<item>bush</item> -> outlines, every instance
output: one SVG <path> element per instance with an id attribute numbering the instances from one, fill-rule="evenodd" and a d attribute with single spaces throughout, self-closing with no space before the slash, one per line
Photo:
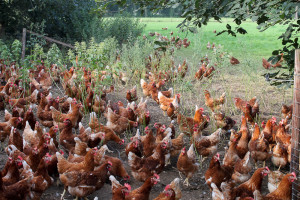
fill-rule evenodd
<path id="1" fill-rule="evenodd" d="M 107 18 L 102 21 L 102 39 L 107 39 L 105 38 L 111 37 L 116 39 L 120 45 L 128 42 L 130 38 L 136 38 L 141 35 L 145 26 L 137 19 L 132 18 L 127 15 L 123 16 L 120 15 L 112 18 Z"/>
<path id="2" fill-rule="evenodd" d="M 145 58 L 149 56 L 151 54 L 153 54 L 153 44 L 147 40 L 144 40 L 140 38 L 133 43 L 135 44 L 125 44 L 122 46 L 121 53 L 121 61 L 124 67 L 124 69 L 133 71 L 136 70 L 142 71 L 144 69 L 145 63 Z"/>
<path id="3" fill-rule="evenodd" d="M 113 38 L 108 38 L 103 41 L 104 42 L 98 43 L 96 42 L 94 38 L 90 38 L 92 39 L 88 42 L 90 43 L 82 42 L 76 42 L 75 45 L 75 49 L 73 50 L 69 49 L 68 53 L 67 54 L 67 62 L 71 63 L 73 66 L 76 65 L 94 69 L 98 68 L 99 69 L 105 69 L 103 68 L 111 62 L 109 61 L 115 61 L 115 59 L 117 48 L 117 41 Z M 77 63 L 76 62 L 76 56 L 77 58 Z"/>

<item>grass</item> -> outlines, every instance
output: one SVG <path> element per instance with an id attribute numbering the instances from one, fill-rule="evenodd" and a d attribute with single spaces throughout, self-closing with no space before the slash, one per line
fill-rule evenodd
<path id="1" fill-rule="evenodd" d="M 148 32 L 158 32 L 164 35 L 169 35 L 170 32 L 173 31 L 175 35 L 182 37 L 187 37 L 191 42 L 191 47 L 193 47 L 186 51 L 192 51 L 196 48 L 198 48 L 196 40 L 200 40 L 202 45 L 200 46 L 201 50 L 205 48 L 208 41 L 211 43 L 214 42 L 223 45 L 225 50 L 237 57 L 241 56 L 246 54 L 250 56 L 263 57 L 270 57 L 273 50 L 281 47 L 281 42 L 277 39 L 285 29 L 285 27 L 279 25 L 271 28 L 263 32 L 259 32 L 255 23 L 248 20 L 241 25 L 247 30 L 248 34 L 242 35 L 238 34 L 236 38 L 226 34 L 226 33 L 219 36 L 212 32 L 215 30 L 218 32 L 226 29 L 225 27 L 228 22 L 232 27 L 236 27 L 232 19 L 228 18 L 221 23 L 214 21 L 209 22 L 207 26 L 203 26 L 196 34 L 188 33 L 188 34 L 179 32 L 179 28 L 176 28 L 179 23 L 184 19 L 180 18 L 141 18 L 141 22 L 146 24 L 146 27 L 143 33 L 148 36 Z M 161 30 L 167 26 L 168 30 Z"/>

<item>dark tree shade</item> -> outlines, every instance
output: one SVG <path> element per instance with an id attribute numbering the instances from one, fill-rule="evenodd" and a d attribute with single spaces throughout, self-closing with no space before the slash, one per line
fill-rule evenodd
<path id="1" fill-rule="evenodd" d="M 64 40 L 68 39 L 70 41 L 80 41 L 84 39 L 89 39 L 92 26 L 92 22 L 97 16 L 93 11 L 97 5 L 94 0 L 68 0 L 64 1 L 58 0 L 32 0 L 28 1 L 20 0 L 0 0 L 0 21 L 2 34 L 17 36 L 22 32 L 22 28 L 28 28 L 33 24 L 37 26 L 44 23 L 44 33 L 52 37 L 56 37 L 63 38 Z"/>

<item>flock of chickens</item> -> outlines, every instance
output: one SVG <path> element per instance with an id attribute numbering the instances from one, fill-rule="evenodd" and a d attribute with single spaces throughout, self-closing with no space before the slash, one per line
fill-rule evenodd
<path id="1" fill-rule="evenodd" d="M 217 99 L 212 97 L 209 91 L 204 90 L 205 104 L 212 112 L 213 120 L 203 113 L 205 109 L 196 107 L 194 116 L 185 116 L 181 111 L 180 94 L 174 94 L 173 87 L 166 90 L 161 89 L 170 81 L 178 77 L 184 78 L 189 69 L 186 61 L 178 67 L 173 66 L 167 71 L 160 70 L 159 61 L 163 55 L 156 54 L 154 58 L 150 56 L 145 67 L 148 71 L 144 79 L 139 79 L 144 97 L 138 103 L 137 86 L 126 92 L 127 106 L 120 101 L 116 102 L 107 101 L 106 94 L 114 92 L 114 86 L 107 88 L 97 85 L 110 72 L 106 71 L 89 70 L 85 68 L 73 67 L 68 70 L 62 70 L 54 64 L 47 68 L 43 63 L 29 70 L 29 80 L 22 79 L 21 73 L 14 63 L 6 67 L 2 59 L 0 63 L 2 85 L 0 95 L 0 109 L 5 111 L 4 122 L 0 122 L 0 133 L 1 145 L 8 137 L 8 144 L 4 148 L 9 158 L 1 172 L 0 187 L 0 200 L 17 199 L 39 199 L 45 190 L 53 184 L 55 179 L 60 181 L 72 196 L 83 198 L 102 188 L 109 179 L 112 186 L 112 199 L 149 199 L 151 188 L 160 181 L 159 175 L 171 161 L 172 156 L 177 158 L 177 170 L 187 178 L 183 183 L 188 187 L 190 180 L 199 168 L 199 160 L 197 154 L 201 156 L 200 162 L 207 158 L 211 161 L 205 173 L 205 180 L 212 193 L 212 199 L 243 200 L 257 199 L 282 200 L 291 199 L 291 183 L 297 179 L 295 172 L 283 174 L 279 171 L 291 161 L 291 137 L 289 133 L 289 124 L 292 114 L 292 106 L 282 105 L 282 119 L 279 123 L 274 116 L 260 126 L 256 123 L 259 113 L 259 104 L 255 97 L 248 101 L 238 98 L 234 99 L 235 106 L 242 111 L 240 131 L 235 131 L 236 122 L 221 111 L 226 98 L 225 92 Z M 104 155 L 110 151 L 106 144 L 109 141 L 117 142 L 122 147 L 126 145 L 125 152 L 131 169 L 130 174 L 126 171 L 120 158 Z M 153 99 L 163 111 L 165 116 L 171 119 L 171 124 L 154 123 L 147 105 L 149 98 Z M 181 199 L 180 178 L 175 178 L 156 199 Z M 230 140 L 222 162 L 217 147 L 223 135 L 230 134 Z M 54 98 L 51 92 L 54 82 L 61 82 L 65 96 Z M 211 77 L 213 69 L 208 67 L 208 60 L 202 60 L 200 70 L 204 70 L 200 76 L 194 78 Z M 143 182 L 139 188 L 132 190 L 128 182 L 123 185 L 116 179 L 130 180 L 130 175 L 137 180 Z M 265 165 L 259 169 L 256 163 L 270 160 L 280 170 L 272 172 Z M 261 196 L 262 179 L 269 174 L 268 188 L 270 193 L 265 196 Z M 124 133 L 132 129 L 136 130 L 136 134 L 130 138 L 130 143 L 124 144 Z M 219 128 L 209 135 L 202 134 L 211 122 Z M 84 127 L 81 121 L 85 115 L 89 115 L 88 127 Z M 99 116 L 105 116 L 106 124 L 101 124 Z M 176 133 L 176 123 L 179 127 L 180 133 Z M 250 173 L 255 166 L 255 173 Z M 155 126 L 149 126 L 150 122 Z"/>

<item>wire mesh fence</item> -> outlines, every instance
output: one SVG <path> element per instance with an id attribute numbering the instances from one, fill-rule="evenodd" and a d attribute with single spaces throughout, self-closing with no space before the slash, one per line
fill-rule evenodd
<path id="1" fill-rule="evenodd" d="M 300 199 L 300 195 L 299 188 L 300 184 L 299 178 L 300 170 L 299 166 L 300 148 L 299 150 L 300 145 L 299 141 L 300 141 L 299 137 L 300 135 L 300 49 L 295 50 L 295 61 L 294 82 L 294 94 L 293 105 L 292 126 L 292 130 L 291 151 L 292 151 L 291 158 L 291 172 L 296 172 L 298 179 L 292 183 L 292 200 L 296 200 Z"/>

